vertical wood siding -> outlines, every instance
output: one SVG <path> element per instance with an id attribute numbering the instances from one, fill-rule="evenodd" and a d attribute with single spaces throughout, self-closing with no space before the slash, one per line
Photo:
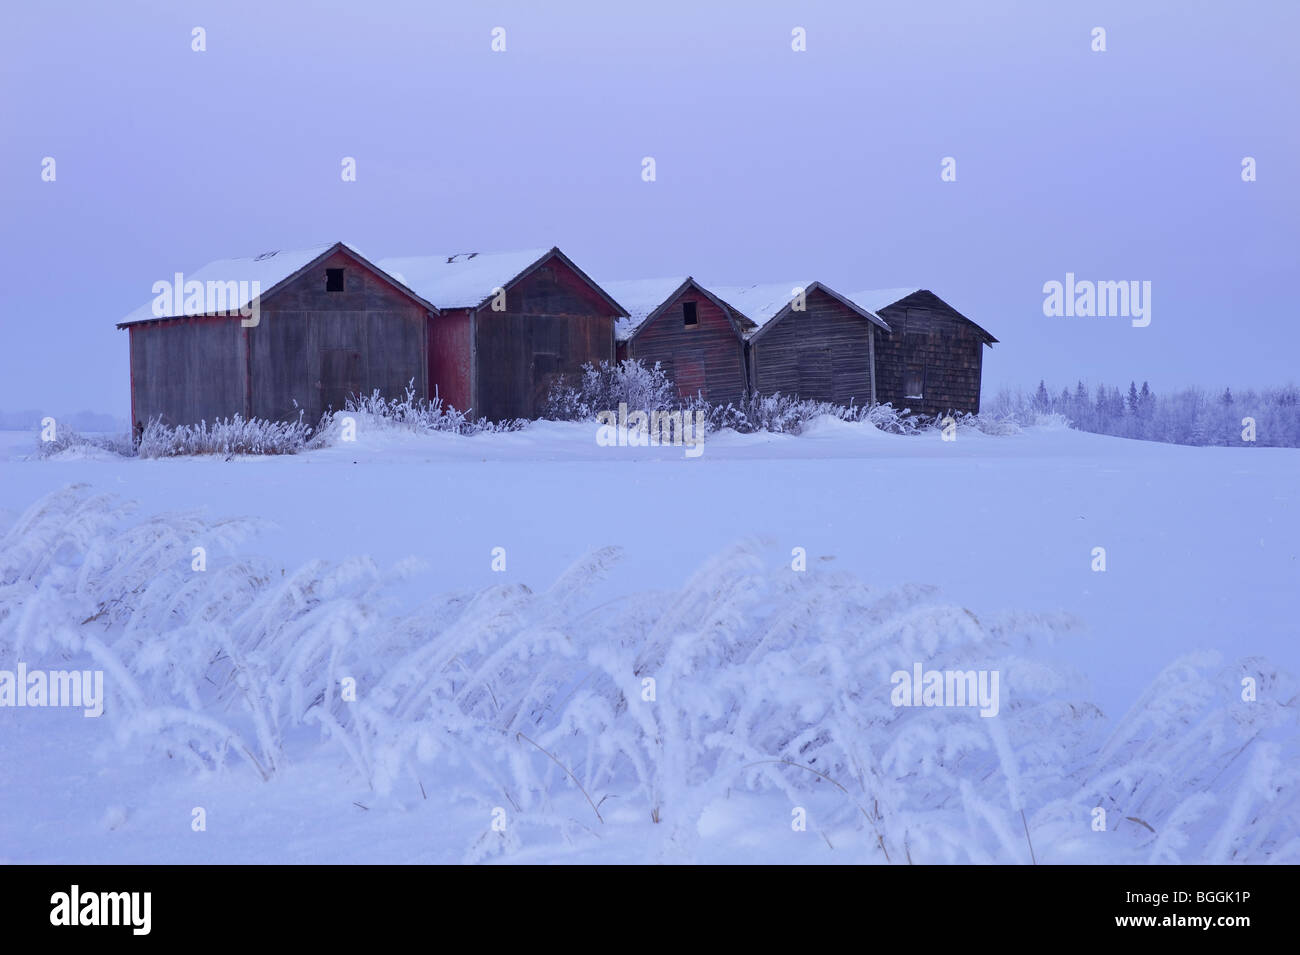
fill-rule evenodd
<path id="1" fill-rule="evenodd" d="M 129 329 L 133 425 L 137 422 L 143 424 L 156 417 L 171 426 L 247 414 L 245 390 L 246 358 L 243 331 L 238 318 L 215 317 L 207 318 L 195 317 L 135 326 Z"/>
<path id="2" fill-rule="evenodd" d="M 496 420 L 518 417 L 535 417 L 542 411 L 549 385 L 560 376 L 577 376 L 583 364 L 614 361 L 613 308 L 593 289 L 557 257 L 552 258 L 507 290 L 505 311 L 493 312 L 488 304 L 474 312 L 475 413 Z"/>
<path id="3" fill-rule="evenodd" d="M 384 396 L 401 397 L 412 379 L 417 396 L 427 396 L 427 310 L 340 250 L 277 291 L 262 307 L 260 324 L 248 330 L 251 367 L 252 414 L 260 418 L 294 420 L 302 408 L 305 420 L 313 425 L 326 409 L 340 410 L 348 393 L 368 394 L 378 388 Z M 344 268 L 345 289 L 341 292 L 326 292 L 326 268 Z"/>

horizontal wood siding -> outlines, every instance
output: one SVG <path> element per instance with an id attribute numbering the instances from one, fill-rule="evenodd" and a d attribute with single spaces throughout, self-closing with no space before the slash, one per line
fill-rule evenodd
<path id="1" fill-rule="evenodd" d="M 940 414 L 950 411 L 978 413 L 980 405 L 983 339 L 978 329 L 935 296 L 927 292 L 919 292 L 878 312 L 892 330 L 888 333 L 880 331 L 876 343 L 877 397 L 880 402 L 888 402 L 898 409 L 907 408 L 922 414 Z M 918 379 L 921 385 L 919 399 L 911 388 Z"/>
<path id="2" fill-rule="evenodd" d="M 488 304 L 474 312 L 476 413 L 495 420 L 519 417 L 536 417 L 541 413 L 549 387 L 559 376 L 576 377 L 584 364 L 614 361 L 614 309 L 586 282 L 555 256 L 506 291 L 506 310 L 494 312 Z"/>
<path id="3" fill-rule="evenodd" d="M 368 394 L 378 388 L 385 397 L 403 397 L 408 381 L 413 381 L 417 396 L 427 396 L 427 310 L 340 250 L 276 292 L 262 307 L 260 325 L 250 329 L 252 414 L 267 419 L 294 420 L 302 409 L 306 421 L 314 425 L 326 408 L 341 409 L 348 393 Z M 326 292 L 326 268 L 344 268 L 345 289 L 340 292 Z"/>
<path id="4" fill-rule="evenodd" d="M 692 396 L 699 391 L 711 402 L 727 402 L 742 399 L 746 388 L 743 340 L 738 337 L 725 313 L 706 296 L 688 288 L 650 323 L 642 327 L 627 347 L 628 357 L 641 360 L 647 367 L 659 362 L 684 396 Z M 683 305 L 688 302 L 695 302 L 698 323 L 694 326 L 686 326 Z"/>
<path id="5" fill-rule="evenodd" d="M 789 312 L 751 343 L 751 370 L 754 389 L 765 396 L 777 392 L 807 399 L 840 403 L 869 404 L 872 396 L 871 337 L 876 326 L 820 289 L 808 296 L 805 310 Z"/>

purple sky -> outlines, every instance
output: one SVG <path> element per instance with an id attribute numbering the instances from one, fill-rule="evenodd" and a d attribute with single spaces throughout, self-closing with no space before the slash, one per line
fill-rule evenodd
<path id="1" fill-rule="evenodd" d="M 985 356 L 985 394 L 1005 384 L 1150 381 L 1155 388 L 1272 385 L 1296 380 L 1300 341 L 1294 291 L 1300 258 L 1299 4 L 1288 2 L 705 2 L 602 3 L 530 2 L 54 2 L 9 5 L 0 39 L 1 409 L 128 411 L 127 335 L 112 324 L 151 296 L 152 282 L 220 258 L 347 239 L 371 257 L 559 245 L 593 276 L 614 279 L 690 273 L 719 285 L 813 277 L 839 288 L 928 286 L 1002 340 Z M 1045 318 L 1042 285 L 1070 272 L 1082 279 L 1152 281 L 1152 324 L 1142 329 L 1117 318 Z M 342 157 L 357 158 L 358 182 L 340 180 Z M 1241 181 L 1242 157 L 1257 159 L 1258 182 Z M 940 160 L 957 159 L 957 182 L 940 181 Z M 1107 52 L 1091 52 L 1091 28 L 1106 28 Z M 641 181 L 641 157 L 656 158 L 657 182 Z M 507 52 L 491 52 L 491 30 L 505 27 Z M 793 27 L 807 29 L 807 52 L 791 51 Z M 192 27 L 206 29 L 207 52 L 191 51 Z M 57 181 L 40 180 L 44 156 L 56 158 Z"/>

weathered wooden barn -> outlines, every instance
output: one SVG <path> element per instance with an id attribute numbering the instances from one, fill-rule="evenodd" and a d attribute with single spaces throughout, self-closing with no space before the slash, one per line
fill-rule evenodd
<path id="1" fill-rule="evenodd" d="M 603 287 L 628 310 L 629 316 L 616 323 L 617 358 L 640 360 L 649 367 L 658 362 L 684 398 L 699 395 L 714 403 L 740 400 L 747 391 L 745 333 L 756 326 L 691 277 L 605 282 Z"/>
<path id="2" fill-rule="evenodd" d="M 888 331 L 888 325 L 874 312 L 818 282 L 789 282 L 741 287 L 711 287 L 713 292 L 754 326 L 746 335 L 749 391 L 764 395 L 775 393 L 838 403 L 868 404 L 876 400 L 874 352 L 877 330 Z"/>
<path id="3" fill-rule="evenodd" d="M 978 413 L 980 405 L 983 348 L 997 342 L 991 334 L 929 291 L 918 287 L 857 292 L 847 296 L 863 308 L 878 313 L 889 326 L 877 336 L 875 348 L 876 390 L 877 400 L 924 414 L 940 414 L 951 411 Z"/>
<path id="4" fill-rule="evenodd" d="M 438 308 L 429 321 L 426 372 L 431 391 L 456 408 L 495 420 L 518 417 L 535 417 L 542 411 L 549 388 L 556 377 L 579 374 L 582 365 L 615 359 L 614 322 L 628 313 L 557 248 L 516 252 L 383 258 L 378 265 Z"/>
<path id="5" fill-rule="evenodd" d="M 427 387 L 427 327 L 437 309 L 342 242 L 300 251 L 273 251 L 252 257 L 215 261 L 191 274 L 177 273 L 154 284 L 155 299 L 129 315 L 116 326 L 129 332 L 132 420 L 138 428 L 155 416 L 171 426 L 234 416 L 289 420 L 303 416 L 313 425 L 327 408 L 341 409 L 346 395 L 379 389 L 386 394 L 400 394 L 409 380 L 423 396 Z"/>

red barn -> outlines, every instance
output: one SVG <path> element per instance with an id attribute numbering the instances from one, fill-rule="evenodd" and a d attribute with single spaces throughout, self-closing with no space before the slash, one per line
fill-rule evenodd
<path id="1" fill-rule="evenodd" d="M 215 261 L 191 273 L 170 273 L 152 285 L 155 298 L 116 325 L 129 331 L 132 421 L 140 426 L 157 417 L 170 426 L 232 417 L 292 420 L 302 415 L 313 425 L 327 409 L 341 410 L 346 396 L 376 390 L 397 395 L 413 379 L 418 394 L 425 395 L 428 321 L 438 310 L 342 242 L 300 251 L 271 251 L 256 256 Z"/>
<path id="2" fill-rule="evenodd" d="M 614 322 L 628 313 L 557 248 L 514 252 L 383 258 L 380 266 L 438 308 L 429 320 L 427 340 L 427 374 L 430 390 L 453 407 L 495 420 L 540 415 L 551 383 L 560 376 L 579 374 L 582 364 L 614 360 Z"/>
<path id="3" fill-rule="evenodd" d="M 744 333 L 755 325 L 690 277 L 604 283 L 610 294 L 627 308 L 630 315 L 616 324 L 617 358 L 640 360 L 648 366 L 659 363 L 684 398 L 699 395 L 712 402 L 724 403 L 741 399 L 747 390 Z"/>

